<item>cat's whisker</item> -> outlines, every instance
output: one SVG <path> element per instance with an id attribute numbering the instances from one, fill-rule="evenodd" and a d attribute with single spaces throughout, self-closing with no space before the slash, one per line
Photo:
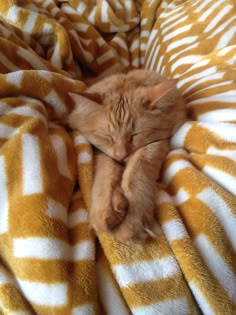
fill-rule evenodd
<path id="1" fill-rule="evenodd" d="M 146 227 L 144 227 L 144 230 L 151 238 L 156 239 L 157 237 L 157 235 L 151 230 Z"/>

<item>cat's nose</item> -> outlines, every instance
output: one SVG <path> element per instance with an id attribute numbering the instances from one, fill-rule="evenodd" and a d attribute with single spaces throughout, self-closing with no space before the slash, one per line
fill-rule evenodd
<path id="1" fill-rule="evenodd" d="M 122 161 L 126 159 L 128 157 L 129 153 L 128 154 L 127 150 L 123 149 L 121 150 L 120 148 L 119 150 L 115 150 L 115 152 L 114 152 L 116 157 L 120 160 Z"/>

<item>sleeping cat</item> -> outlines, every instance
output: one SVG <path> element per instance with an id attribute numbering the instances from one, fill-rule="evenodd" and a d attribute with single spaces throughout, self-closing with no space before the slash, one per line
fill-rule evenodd
<path id="1" fill-rule="evenodd" d="M 134 70 L 124 74 L 116 74 L 101 80 L 89 87 L 83 92 L 79 94 L 71 94 L 76 106 L 68 118 L 69 125 L 73 128 L 78 129 L 97 149 L 95 153 L 95 162 L 94 181 L 92 191 L 92 205 L 90 211 L 90 223 L 96 232 L 104 231 L 112 233 L 115 238 L 123 242 L 133 242 L 142 243 L 149 236 L 154 236 L 153 228 L 156 205 L 156 192 L 157 188 L 156 181 L 159 176 L 162 164 L 169 150 L 169 139 L 178 127 L 186 120 L 185 105 L 184 101 L 176 86 L 177 80 L 164 78 L 155 72 L 144 70 Z"/>

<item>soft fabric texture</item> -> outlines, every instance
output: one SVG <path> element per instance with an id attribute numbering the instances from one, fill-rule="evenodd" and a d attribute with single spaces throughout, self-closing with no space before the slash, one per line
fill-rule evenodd
<path id="1" fill-rule="evenodd" d="M 7 0 L 0 4 L 0 195 L 0 314 L 64 314 L 82 315 L 93 314 L 177 315 L 198 314 L 235 314 L 236 309 L 236 132 L 236 5 L 234 0 L 193 0 L 93 1 L 71 0 L 67 1 Z M 187 108 L 190 120 L 181 127 L 172 138 L 172 149 L 168 156 L 163 169 L 161 191 L 157 199 L 157 240 L 151 240 L 144 246 L 131 247 L 115 241 L 103 233 L 97 241 L 88 224 L 88 212 L 92 182 L 93 158 L 92 149 L 84 137 L 77 132 L 71 133 L 58 123 L 71 109 L 73 104 L 68 92 L 81 92 L 85 87 L 83 79 L 106 70 L 111 71 L 121 65 L 127 67 L 143 67 L 157 71 L 166 77 L 179 78 L 178 86 L 187 101 Z M 78 178 L 80 191 L 76 182 Z"/>

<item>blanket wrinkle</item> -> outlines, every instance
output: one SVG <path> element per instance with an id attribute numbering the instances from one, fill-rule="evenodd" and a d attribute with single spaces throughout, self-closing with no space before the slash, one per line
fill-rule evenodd
<path id="1" fill-rule="evenodd" d="M 115 315 L 157 315 L 192 315 L 201 314 L 234 315 L 236 311 L 236 83 L 235 71 L 236 67 L 236 5 L 234 0 L 144 0 L 140 1 L 116 0 L 8 0 L 0 2 L 0 290 L 0 314 L 17 315 L 49 314 L 58 315 Z M 156 71 L 167 77 L 178 78 L 178 87 L 186 99 L 189 118 L 176 132 L 171 139 L 171 150 L 165 161 L 160 182 L 157 186 L 156 239 L 150 239 L 145 246 L 127 246 L 102 233 L 96 237 L 89 225 L 90 198 L 93 181 L 93 149 L 84 136 L 77 131 L 69 131 L 58 123 L 72 110 L 73 103 L 69 94 L 84 91 L 87 82 L 95 76 L 140 67 Z"/>

